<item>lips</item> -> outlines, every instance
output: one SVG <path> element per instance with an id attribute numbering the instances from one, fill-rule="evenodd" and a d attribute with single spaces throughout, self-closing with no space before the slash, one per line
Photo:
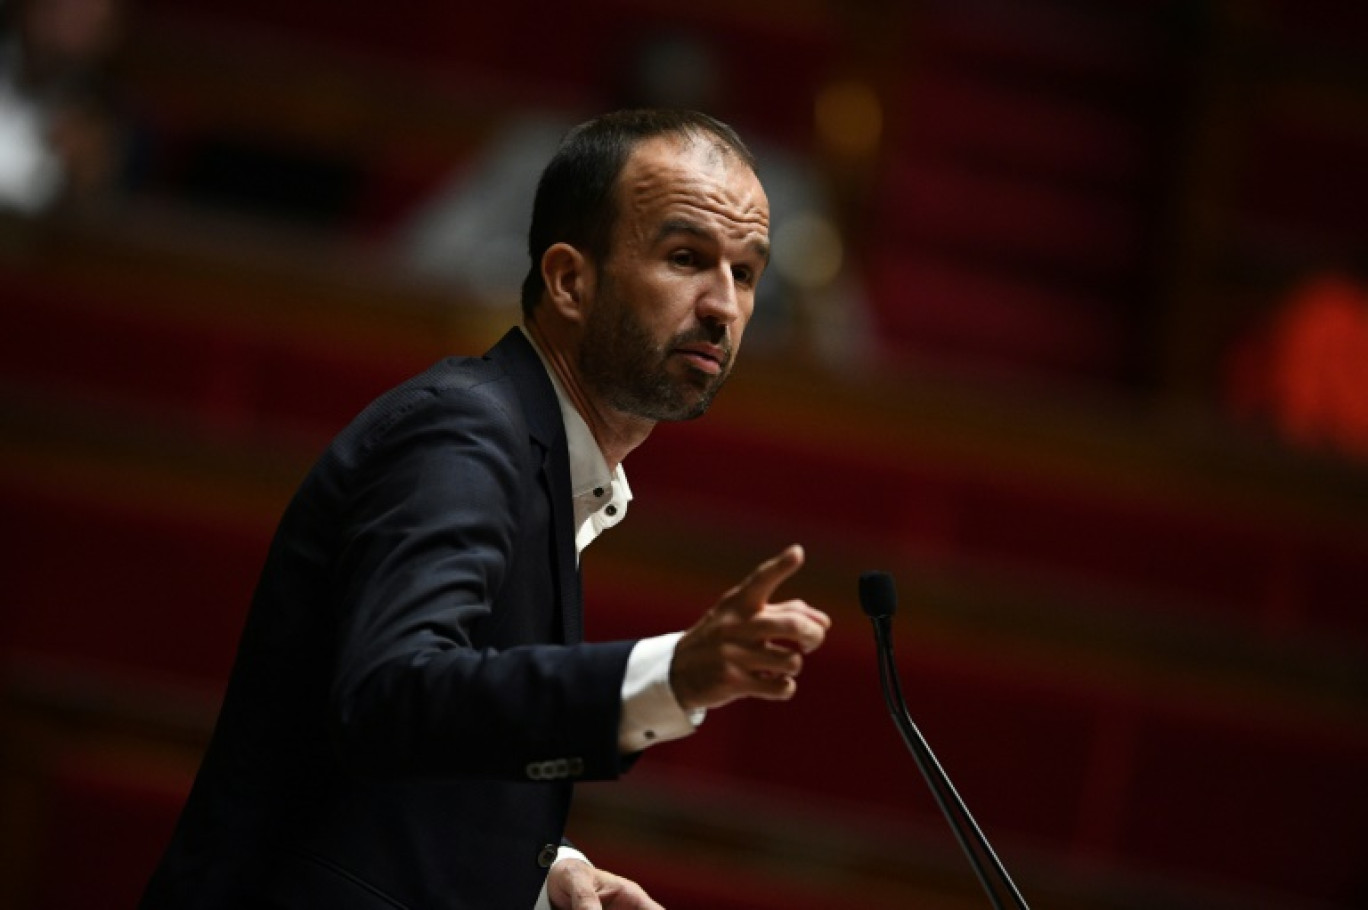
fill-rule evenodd
<path id="1" fill-rule="evenodd" d="M 697 369 L 710 374 L 720 373 L 726 361 L 726 353 L 724 349 L 715 345 L 703 343 L 694 343 L 680 346 L 675 349 L 675 353 L 681 355 Z"/>

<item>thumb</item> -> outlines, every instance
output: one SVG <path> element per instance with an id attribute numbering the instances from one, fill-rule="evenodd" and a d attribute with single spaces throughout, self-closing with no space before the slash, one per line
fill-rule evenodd
<path id="1" fill-rule="evenodd" d="M 602 910 L 602 905 L 592 879 L 577 879 L 571 894 L 570 910 Z"/>
<path id="2" fill-rule="evenodd" d="M 805 558 L 804 550 L 800 545 L 794 544 L 757 566 L 741 584 L 738 591 L 743 601 L 758 610 L 767 603 L 777 588 L 803 565 Z"/>
<path id="3" fill-rule="evenodd" d="M 597 871 L 585 861 L 575 858 L 566 858 L 555 863 L 551 868 L 547 884 L 547 895 L 551 906 L 557 910 L 601 910 L 601 904 L 597 895 L 596 880 Z"/>

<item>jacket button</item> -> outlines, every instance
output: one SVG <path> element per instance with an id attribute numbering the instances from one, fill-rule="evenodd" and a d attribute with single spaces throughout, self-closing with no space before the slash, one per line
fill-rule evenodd
<path id="1" fill-rule="evenodd" d="M 547 844 L 541 848 L 537 858 L 538 865 L 544 869 L 550 868 L 558 856 L 558 849 L 555 845 Z"/>

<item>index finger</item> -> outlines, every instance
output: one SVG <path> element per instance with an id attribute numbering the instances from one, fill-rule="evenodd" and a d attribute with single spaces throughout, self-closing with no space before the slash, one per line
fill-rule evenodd
<path id="1" fill-rule="evenodd" d="M 801 545 L 794 544 L 788 547 L 777 555 L 762 563 L 754 569 L 741 586 L 740 592 L 745 600 L 754 604 L 758 607 L 766 604 L 776 589 L 804 564 L 805 554 Z"/>

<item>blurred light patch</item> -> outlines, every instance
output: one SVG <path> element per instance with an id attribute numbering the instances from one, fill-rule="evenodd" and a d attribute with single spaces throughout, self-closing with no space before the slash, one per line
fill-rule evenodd
<path id="1" fill-rule="evenodd" d="M 801 212 L 776 226 L 773 242 L 774 255 L 771 265 L 783 279 L 802 289 L 810 290 L 822 287 L 834 281 L 841 269 L 844 252 L 843 244 L 839 232 L 831 220 L 814 212 Z"/>
<path id="2" fill-rule="evenodd" d="M 38 105 L 22 97 L 0 84 L 0 209 L 13 209 L 25 214 L 35 214 L 45 208 L 57 198 L 63 176 L 61 162 L 49 145 L 44 134 L 47 118 Z"/>
<path id="3" fill-rule="evenodd" d="M 852 80 L 832 83 L 818 93 L 815 104 L 815 120 L 819 139 L 825 146 L 838 153 L 853 157 L 865 157 L 873 154 L 877 148 L 882 133 L 883 119 L 882 105 L 873 89 L 864 83 Z"/>
<path id="4" fill-rule="evenodd" d="M 1287 442 L 1308 449 L 1336 449 L 1349 456 L 1368 460 L 1368 296 L 1368 285 L 1351 275 L 1331 271 L 1309 275 L 1298 284 L 1267 320 L 1238 339 L 1226 358 L 1226 400 L 1239 417 L 1266 417 Z"/>

